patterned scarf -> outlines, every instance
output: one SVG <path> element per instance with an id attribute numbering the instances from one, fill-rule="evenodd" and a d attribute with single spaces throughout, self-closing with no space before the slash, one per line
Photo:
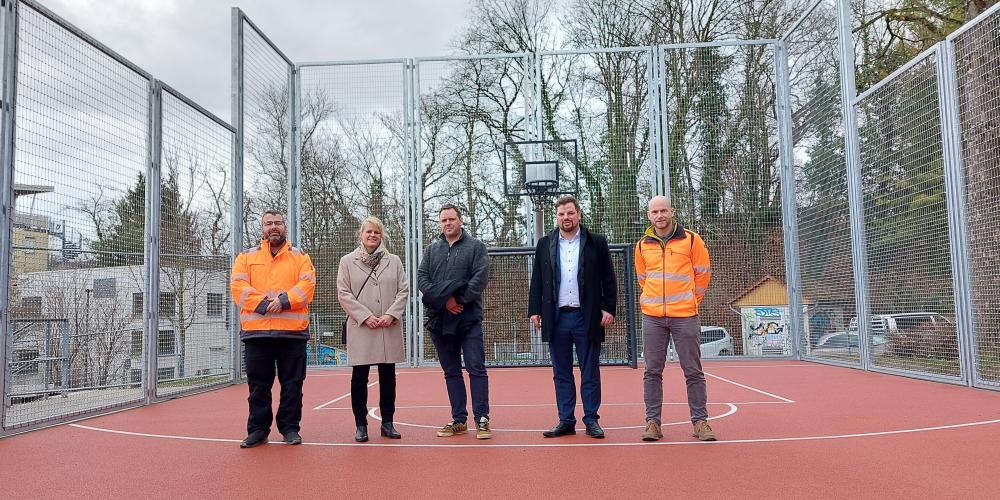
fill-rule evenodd
<path id="1" fill-rule="evenodd" d="M 374 269 L 384 255 L 388 253 L 383 243 L 379 243 L 381 244 L 370 254 L 362 244 L 355 250 L 362 262 L 370 268 Z"/>

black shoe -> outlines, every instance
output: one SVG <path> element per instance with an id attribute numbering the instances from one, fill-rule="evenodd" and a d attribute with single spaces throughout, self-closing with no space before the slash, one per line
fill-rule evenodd
<path id="1" fill-rule="evenodd" d="M 283 442 L 289 445 L 298 445 L 302 443 L 302 439 L 300 435 L 297 431 L 291 431 L 283 435 Z"/>
<path id="2" fill-rule="evenodd" d="M 568 435 L 575 435 L 576 431 L 574 426 L 563 422 L 559 422 L 559 423 L 549 430 L 543 432 L 543 437 L 556 437 Z"/>
<path id="3" fill-rule="evenodd" d="M 604 431 L 598 423 L 599 422 L 591 422 L 589 423 L 585 423 L 587 435 L 597 439 L 604 439 L 605 435 Z"/>
<path id="4" fill-rule="evenodd" d="M 401 435 L 395 429 L 392 422 L 383 422 L 380 427 L 380 432 L 382 436 L 392 439 L 400 439 Z"/>
<path id="5" fill-rule="evenodd" d="M 369 439 L 366 424 L 361 426 L 357 426 L 355 437 L 355 442 L 367 442 Z"/>
<path id="6" fill-rule="evenodd" d="M 263 431 L 254 431 L 247 436 L 240 444 L 240 448 L 251 448 L 267 443 L 268 434 Z"/>

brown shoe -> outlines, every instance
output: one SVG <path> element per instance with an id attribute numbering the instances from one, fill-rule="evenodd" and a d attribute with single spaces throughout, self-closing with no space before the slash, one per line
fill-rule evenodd
<path id="1" fill-rule="evenodd" d="M 693 436 L 697 438 L 701 441 L 716 441 L 717 439 L 712 429 L 705 420 L 701 420 L 694 422 L 693 427 L 694 427 Z"/>
<path id="2" fill-rule="evenodd" d="M 488 418 L 484 416 L 480 418 L 476 425 L 477 429 L 477 433 L 476 435 L 477 439 L 489 439 L 492 437 L 492 433 L 489 422 Z"/>
<path id="3" fill-rule="evenodd" d="M 656 421 L 652 420 L 647 420 L 645 431 L 642 434 L 642 441 L 656 441 L 662 438 L 663 436 L 660 425 Z"/>
<path id="4" fill-rule="evenodd" d="M 448 437 L 453 436 L 457 434 L 463 434 L 467 432 L 468 428 L 466 422 L 460 422 L 454 421 L 447 424 L 437 431 L 437 436 L 442 437 Z"/>

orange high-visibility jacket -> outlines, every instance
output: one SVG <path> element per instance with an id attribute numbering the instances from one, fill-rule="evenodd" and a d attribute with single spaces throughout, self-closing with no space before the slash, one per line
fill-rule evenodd
<path id="1" fill-rule="evenodd" d="M 315 270 L 309 256 L 301 250 L 287 243 L 272 257 L 268 241 L 263 239 L 260 245 L 238 255 L 234 263 L 231 276 L 231 289 L 233 300 L 240 308 L 241 338 L 264 337 L 308 337 L 309 312 L 308 305 L 312 301 L 316 280 Z M 267 303 L 273 301 L 280 301 L 283 310 L 277 312 L 266 312 Z"/>
<path id="2" fill-rule="evenodd" d="M 685 229 L 675 222 L 671 236 L 665 239 L 658 237 L 653 228 L 648 228 L 635 247 L 635 269 L 641 290 L 640 307 L 643 314 L 655 317 L 690 317 L 698 315 L 699 307 L 711 279 L 711 267 L 709 255 L 703 240 L 696 232 Z"/>

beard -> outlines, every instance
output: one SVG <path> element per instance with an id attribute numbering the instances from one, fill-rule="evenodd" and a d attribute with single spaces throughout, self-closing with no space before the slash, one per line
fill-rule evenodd
<path id="1" fill-rule="evenodd" d="M 272 234 L 267 237 L 267 239 L 272 247 L 279 247 L 283 245 L 286 240 L 285 235 L 281 234 Z"/>

